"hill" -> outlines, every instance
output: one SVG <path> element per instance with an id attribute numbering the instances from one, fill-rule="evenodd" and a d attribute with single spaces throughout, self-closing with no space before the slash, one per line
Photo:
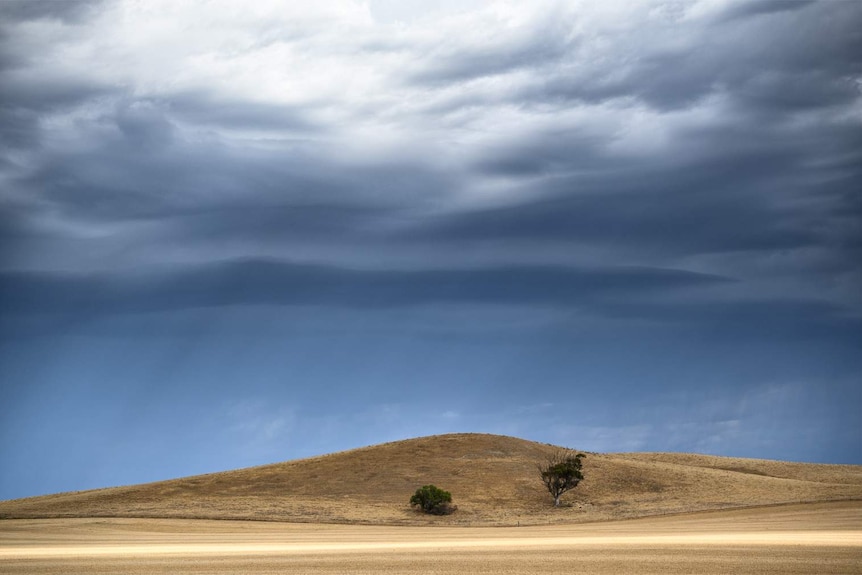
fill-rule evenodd
<path id="1" fill-rule="evenodd" d="M 585 481 L 563 498 L 570 506 L 555 510 L 537 475 L 537 466 L 557 447 L 511 437 L 481 434 L 453 434 L 410 439 L 300 460 L 146 484 L 67 493 L 0 502 L 0 518 L 81 517 L 148 517 L 271 520 L 276 521 L 393 524 L 501 525 L 581 522 L 743 507 L 862 498 L 862 466 L 809 464 L 671 453 L 588 454 L 584 464 Z M 430 517 L 413 512 L 406 503 L 417 487 L 430 482 L 451 492 L 459 510 L 449 517 Z"/>

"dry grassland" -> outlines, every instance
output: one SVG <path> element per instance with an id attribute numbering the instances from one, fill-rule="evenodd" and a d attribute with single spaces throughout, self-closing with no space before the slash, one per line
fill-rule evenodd
<path id="1" fill-rule="evenodd" d="M 862 466 L 807 464 L 680 454 L 588 454 L 584 464 L 585 481 L 563 498 L 570 506 L 559 509 L 549 508 L 550 499 L 538 478 L 536 468 L 556 447 L 510 437 L 480 434 L 454 434 L 407 440 L 323 456 L 246 469 L 153 483 L 0 502 L 0 518 L 131 517 L 212 519 L 247 519 L 289 522 L 391 525 L 496 526 L 567 524 L 722 509 L 805 502 L 862 500 Z M 416 513 L 406 504 L 417 487 L 431 482 L 451 492 L 459 510 L 449 517 L 431 517 Z"/>
<path id="2" fill-rule="evenodd" d="M 253 522 L 164 519 L 70 519 L 8 520 L 0 522 L 0 572 L 27 575 L 45 573 L 165 573 L 196 574 L 251 573 L 262 574 L 287 573 L 552 573 L 586 572 L 599 574 L 748 573 L 766 574 L 821 573 L 862 573 L 862 502 L 837 502 L 714 512 L 589 524 L 496 528 L 419 527 L 289 524 Z"/>

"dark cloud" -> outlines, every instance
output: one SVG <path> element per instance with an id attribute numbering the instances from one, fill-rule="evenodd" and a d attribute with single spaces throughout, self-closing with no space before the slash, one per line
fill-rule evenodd
<path id="1" fill-rule="evenodd" d="M 862 322 L 851 308 L 816 300 L 780 299 L 754 299 L 746 301 L 682 301 L 651 303 L 618 301 L 598 304 L 595 309 L 604 317 L 630 320 L 641 319 L 664 324 L 674 324 L 697 337 L 719 343 L 756 340 L 773 344 L 790 340 L 810 341 L 820 344 L 828 342 L 832 345 L 845 346 L 850 349 L 862 340 Z"/>
<path id="2" fill-rule="evenodd" d="M 175 127 L 170 119 L 161 111 L 145 102 L 138 102 L 123 107 L 116 113 L 115 124 L 125 140 L 131 147 L 146 150 L 164 150 L 172 144 Z"/>
<path id="3" fill-rule="evenodd" d="M 37 34 L 31 35 L 20 32 L 15 27 L 18 17 L 33 12 L 44 16 L 55 13 L 70 16 L 88 10 L 87 4 L 80 2 L 35 2 L 0 2 L 0 72 L 2 76 L 2 88 L 0 92 L 0 154 L 14 148 L 18 150 L 37 147 L 44 137 L 40 128 L 40 122 L 57 113 L 67 113 L 84 104 L 117 93 L 117 88 L 99 79 L 66 71 L 62 65 L 62 53 L 47 57 L 43 52 L 47 40 Z M 47 73 L 40 73 L 40 68 L 46 64 L 46 58 L 52 70 Z"/>
<path id="4" fill-rule="evenodd" d="M 778 208 L 774 209 L 760 199 L 752 201 L 747 191 L 726 190 L 715 194 L 696 190 L 673 182 L 668 183 L 679 188 L 668 191 L 640 190 L 616 193 L 581 193 L 572 197 L 462 214 L 429 222 L 426 226 L 409 233 L 411 237 L 441 242 L 523 240 L 563 241 L 574 244 L 610 246 L 624 251 L 672 254 L 690 254 L 744 250 L 789 249 L 814 245 L 822 241 L 815 232 Z"/>
<path id="5" fill-rule="evenodd" d="M 503 41 L 487 37 L 475 45 L 451 46 L 447 40 L 421 60 L 414 62 L 414 66 L 405 79 L 409 82 L 438 86 L 505 74 L 525 69 L 535 70 L 558 61 L 578 44 L 571 39 L 565 20 L 548 18 L 542 26 L 522 31 L 520 35 Z"/>
<path id="6" fill-rule="evenodd" d="M 312 121 L 310 117 L 313 110 L 297 106 L 278 105 L 221 98 L 212 94 L 195 92 L 174 95 L 160 100 L 160 104 L 166 108 L 177 121 L 195 126 L 229 129 L 278 132 L 282 138 L 292 135 L 305 135 L 325 131 L 325 127 Z"/>
<path id="7" fill-rule="evenodd" d="M 733 3 L 721 13 L 720 19 L 730 21 L 764 15 L 801 10 L 810 5 L 814 4 L 817 0 L 749 0 L 747 1 Z"/>
<path id="8" fill-rule="evenodd" d="M 288 155 L 278 149 L 271 151 L 252 148 L 239 153 L 214 141 L 192 145 L 176 136 L 172 121 L 148 111 L 131 113 L 122 112 L 110 123 L 98 148 L 44 155 L 42 164 L 19 178 L 19 187 L 32 190 L 41 201 L 34 203 L 34 209 L 58 210 L 67 217 L 106 222 L 141 219 L 171 219 L 182 226 L 187 221 L 191 230 L 208 222 L 212 232 L 242 228 L 246 223 L 255 226 L 248 216 L 256 212 L 262 219 L 258 232 L 278 227 L 278 214 L 286 215 L 285 226 L 308 206 L 331 206 L 336 220 L 351 210 L 386 210 L 390 206 L 421 205 L 430 192 L 459 185 L 449 175 L 416 163 L 343 166 L 334 158 L 310 157 L 315 152 L 301 146 Z M 309 222 L 299 221 L 298 226 L 308 228 Z M 221 214 L 223 222 L 218 222 L 216 214 Z"/>
<path id="9" fill-rule="evenodd" d="M 37 132 L 38 116 L 35 112 L 26 110 L 17 110 L 6 108 L 0 108 L 0 146 L 9 149 L 31 148 L 37 144 L 39 140 Z M 5 172 L 15 167 L 15 162 L 4 157 L 0 161 L 0 170 Z"/>
<path id="10" fill-rule="evenodd" d="M 838 77 L 820 70 L 791 73 L 773 72 L 750 78 L 740 85 L 735 95 L 747 107 L 774 113 L 786 113 L 808 109 L 827 108 L 850 103 L 860 96 L 858 87 L 850 77 Z"/>
<path id="11" fill-rule="evenodd" d="M 572 50 L 555 59 L 549 58 L 534 82 L 515 91 L 512 99 L 523 103 L 591 103 L 630 98 L 662 111 L 691 107 L 711 95 L 730 97 L 734 105 L 753 109 L 762 114 L 774 114 L 850 103 L 859 97 L 857 79 L 862 71 L 862 37 L 857 33 L 862 23 L 862 10 L 853 2 L 779 2 L 737 3 L 717 21 L 688 27 L 682 35 L 679 22 L 668 22 L 661 31 L 666 37 L 679 39 L 669 48 L 659 41 L 654 46 L 635 29 L 608 39 L 608 47 L 602 54 L 599 66 Z M 764 17 L 750 21 L 738 21 L 756 14 Z"/>
<path id="12" fill-rule="evenodd" d="M 385 230 L 402 220 L 403 216 L 399 210 L 384 207 L 360 206 L 345 204 L 273 205 L 261 205 L 242 204 L 230 206 L 210 208 L 163 219 L 173 240 L 178 242 L 192 240 L 205 241 L 209 238 L 218 237 L 222 241 L 232 242 L 245 240 L 267 242 L 280 242 L 351 243 L 355 246 L 367 241 L 384 241 L 391 235 Z"/>
<path id="13" fill-rule="evenodd" d="M 372 271 L 260 261 L 237 261 L 196 267 L 185 271 L 131 274 L 122 278 L 103 275 L 63 275 L 28 272 L 6 272 L 0 281 L 0 300 L 4 313 L 119 313 L 236 305 L 319 305 L 380 308 L 451 302 L 470 302 L 478 304 L 504 303 L 530 305 L 584 305 L 591 300 L 709 285 L 728 281 L 719 277 L 674 270 L 639 268 L 572 269 L 547 267 L 506 267 L 482 269 L 405 271 Z"/>
<path id="14" fill-rule="evenodd" d="M 77 23 L 85 19 L 98 10 L 99 6 L 104 4 L 106 0 L 4 0 L 0 5 L 0 19 L 6 23 L 45 19 L 59 20 L 68 23 Z"/>
<path id="15" fill-rule="evenodd" d="M 76 78 L 53 78 L 47 79 L 13 77 L 6 77 L 6 82 L 0 93 L 0 144 L 3 148 L 20 149 L 37 148 L 44 141 L 45 135 L 42 130 L 40 124 L 49 114 L 69 112 L 86 103 L 114 93 L 114 89 L 89 80 Z"/>

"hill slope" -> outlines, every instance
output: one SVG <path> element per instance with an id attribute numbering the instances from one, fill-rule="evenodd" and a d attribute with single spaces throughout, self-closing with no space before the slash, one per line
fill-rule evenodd
<path id="1" fill-rule="evenodd" d="M 0 502 L 0 518 L 73 517 L 166 517 L 403 524 L 429 523 L 487 525 L 579 522 L 738 507 L 862 498 L 862 466 L 806 464 L 682 454 L 643 453 L 625 454 L 588 454 L 584 464 L 585 481 L 563 498 L 572 506 L 553 510 L 535 469 L 556 447 L 510 437 L 480 434 L 453 434 L 400 441 L 317 457 L 245 469 L 139 485 L 60 494 Z M 428 517 L 412 511 L 406 503 L 416 488 L 429 482 L 451 491 L 459 512 L 447 517 Z"/>

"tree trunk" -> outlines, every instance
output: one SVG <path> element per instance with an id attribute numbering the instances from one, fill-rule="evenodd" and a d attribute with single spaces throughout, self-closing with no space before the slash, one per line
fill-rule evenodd
<path id="1" fill-rule="evenodd" d="M 559 495 L 555 495 L 554 500 L 554 505 L 555 507 L 559 507 L 560 505 L 560 500 L 561 494 L 557 494 Z"/>

